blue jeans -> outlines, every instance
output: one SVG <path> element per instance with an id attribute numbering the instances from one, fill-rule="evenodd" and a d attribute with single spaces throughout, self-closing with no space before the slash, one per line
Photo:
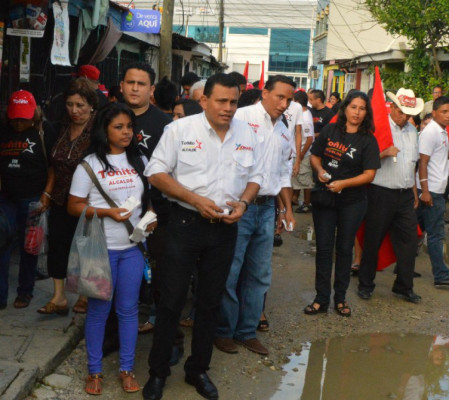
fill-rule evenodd
<path id="1" fill-rule="evenodd" d="M 433 202 L 433 207 L 427 207 L 421 206 L 420 209 L 421 214 L 427 234 L 427 241 L 428 251 L 432 267 L 432 270 L 435 282 L 441 281 L 449 279 L 449 270 L 444 261 L 443 252 L 443 245 L 445 236 L 444 225 L 445 200 L 442 194 L 430 192 Z"/>
<path id="2" fill-rule="evenodd" d="M 251 204 L 247 211 L 238 223 L 238 236 L 232 266 L 226 284 L 226 288 L 222 300 L 219 324 L 217 331 L 217 337 L 234 338 L 242 341 L 255 338 L 259 319 L 263 310 L 264 296 L 270 287 L 272 271 L 271 265 L 274 233 L 275 206 L 273 198 L 265 204 L 261 205 Z"/>
<path id="3" fill-rule="evenodd" d="M 331 289 L 331 282 L 334 248 L 336 243 L 335 254 L 336 252 L 334 287 L 334 300 L 335 304 L 341 303 L 345 301 L 346 293 L 350 280 L 350 276 L 352 257 L 352 250 L 354 243 L 356 233 L 364 217 L 367 206 L 367 200 L 365 199 L 356 203 L 347 205 L 338 205 L 333 208 L 325 208 L 313 207 L 312 211 L 316 237 L 317 250 L 316 257 L 316 274 L 315 283 L 316 293 L 315 302 L 325 306 L 330 303 Z"/>
<path id="4" fill-rule="evenodd" d="M 135 246 L 125 250 L 108 250 L 111 269 L 116 313 L 118 318 L 120 345 L 119 355 L 121 371 L 133 371 L 138 329 L 138 304 L 139 290 L 143 275 L 144 261 L 143 256 L 139 248 Z M 111 307 L 112 301 L 89 298 L 85 329 L 86 344 L 89 374 L 102 373 L 102 360 L 103 354 L 102 349 L 106 323 Z"/>
<path id="5" fill-rule="evenodd" d="M 20 251 L 19 273 L 17 294 L 21 296 L 28 295 L 32 296 L 34 287 L 37 261 L 37 256 L 31 255 L 24 251 L 25 232 L 29 203 L 38 201 L 40 197 L 35 197 L 26 199 L 10 200 L 4 197 L 0 196 L 0 206 L 7 217 L 9 221 L 10 225 L 13 230 L 17 230 L 18 236 L 18 243 Z M 13 247 L 12 245 L 0 255 L 0 304 L 6 304 L 8 296 L 8 289 L 9 269 L 11 254 Z"/>

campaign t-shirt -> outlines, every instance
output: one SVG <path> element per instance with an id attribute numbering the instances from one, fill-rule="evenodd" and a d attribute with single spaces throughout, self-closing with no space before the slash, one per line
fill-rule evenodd
<path id="1" fill-rule="evenodd" d="M 88 162 L 99 181 L 101 186 L 111 199 L 119 206 L 123 204 L 131 195 L 141 201 L 143 190 L 143 184 L 135 169 L 130 165 L 127 159 L 126 152 L 121 154 L 107 155 L 108 162 L 112 165 L 114 170 L 105 171 L 105 167 L 100 161 L 95 154 L 89 155 L 83 159 Z M 88 198 L 88 202 L 89 206 L 100 208 L 111 208 L 95 186 L 91 179 L 82 165 L 78 165 L 73 176 L 70 192 L 71 195 L 83 198 Z M 115 221 L 107 216 L 104 220 L 104 230 L 108 249 L 115 250 L 123 250 L 136 245 L 129 240 L 129 234 L 124 223 Z M 141 218 L 142 207 L 140 206 L 134 209 L 129 220 L 133 226 L 137 225 Z"/>
<path id="2" fill-rule="evenodd" d="M 171 121 L 170 117 L 156 107 L 151 105 L 147 111 L 136 117 L 136 130 L 135 134 L 139 144 L 139 146 L 145 156 L 150 160 L 151 156 L 163 133 L 165 126 L 169 124 Z M 152 186 L 150 190 L 150 193 L 152 205 L 157 215 L 159 224 L 163 224 L 168 222 L 169 208 L 169 202 L 158 189 Z"/>
<path id="3" fill-rule="evenodd" d="M 21 133 L 16 133 L 8 124 L 0 129 L 0 168 L 1 194 L 12 199 L 23 199 L 41 195 L 46 185 L 47 179 L 47 163 L 43 148 L 42 142 L 38 130 L 33 127 Z M 47 156 L 49 155 L 55 140 L 55 134 L 50 124 L 44 123 L 43 127 L 44 133 L 44 140 Z"/>
<path id="4" fill-rule="evenodd" d="M 310 110 L 312 114 L 314 126 L 314 130 L 315 134 L 320 133 L 325 126 L 329 124 L 330 121 L 334 115 L 333 111 L 329 108 L 327 107 L 322 108 L 324 109 L 319 110 L 312 108 Z"/>
<path id="5" fill-rule="evenodd" d="M 332 177 L 331 181 L 348 179 L 358 176 L 365 170 L 379 169 L 381 165 L 380 162 L 379 147 L 375 138 L 371 133 L 365 135 L 358 133 L 351 134 L 347 133 L 341 133 L 339 128 L 334 123 L 324 128 L 316 139 L 312 146 L 311 153 L 316 156 L 321 157 L 322 161 L 322 166 Z M 362 200 L 366 195 L 366 186 L 351 187 L 344 189 L 337 197 L 338 202 L 344 204 L 350 204 Z M 316 179 L 316 187 L 324 187 L 325 185 Z"/>

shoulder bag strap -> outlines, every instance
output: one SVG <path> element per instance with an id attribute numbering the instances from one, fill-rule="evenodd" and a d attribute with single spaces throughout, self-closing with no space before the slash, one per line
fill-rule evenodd
<path id="1" fill-rule="evenodd" d="M 86 171 L 97 189 L 111 208 L 120 208 L 107 194 L 102 187 L 90 165 L 83 159 L 80 163 Z M 130 236 L 134 232 L 134 228 L 130 221 L 127 220 L 123 222 Z M 146 249 L 140 241 L 137 245 L 139 249 L 145 257 L 147 256 Z"/>
<path id="2" fill-rule="evenodd" d="M 48 169 L 48 159 L 47 152 L 45 144 L 44 133 L 43 128 L 43 124 L 42 120 L 39 124 L 38 131 L 42 146 L 42 148 L 43 152 L 47 167 Z"/>

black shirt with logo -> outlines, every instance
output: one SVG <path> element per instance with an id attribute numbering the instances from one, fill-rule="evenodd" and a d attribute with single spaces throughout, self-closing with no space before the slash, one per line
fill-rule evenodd
<path id="1" fill-rule="evenodd" d="M 315 108 L 310 108 L 310 110 L 312 114 L 315 134 L 320 133 L 325 126 L 329 124 L 330 120 L 334 117 L 334 112 L 329 108 L 325 106 L 325 107 L 320 110 L 314 109 Z"/>
<path id="2" fill-rule="evenodd" d="M 136 128 L 135 135 L 138 141 L 140 149 L 149 161 L 151 156 L 163 133 L 165 126 L 172 121 L 169 116 L 154 106 L 150 105 L 149 109 L 142 114 L 136 117 Z M 150 193 L 153 207 L 158 217 L 158 223 L 164 223 L 168 222 L 169 206 L 169 202 L 156 187 L 152 187 Z"/>
<path id="3" fill-rule="evenodd" d="M 21 133 L 17 133 L 8 125 L 0 127 L 0 163 L 1 195 L 14 200 L 19 199 L 25 199 L 41 195 L 45 187 L 47 180 L 47 163 L 43 148 L 42 141 L 37 129 L 31 128 Z M 54 144 L 55 138 L 54 131 L 49 124 L 44 123 L 44 139 L 47 155 L 50 154 L 51 149 Z"/>
<path id="4" fill-rule="evenodd" d="M 365 170 L 379 169 L 381 165 L 380 160 L 379 149 L 377 141 L 372 134 L 362 134 L 358 133 L 352 134 L 341 132 L 339 128 L 336 124 L 330 124 L 324 128 L 314 142 L 311 149 L 312 154 L 322 159 L 322 166 L 332 177 L 331 181 L 348 179 L 360 175 Z M 366 185 L 362 186 L 345 188 L 337 197 L 339 204 L 350 204 L 361 200 L 366 197 Z M 316 179 L 316 187 L 325 185 Z"/>

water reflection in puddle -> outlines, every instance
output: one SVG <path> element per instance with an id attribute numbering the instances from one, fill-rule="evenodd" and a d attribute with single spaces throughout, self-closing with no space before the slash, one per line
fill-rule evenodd
<path id="1" fill-rule="evenodd" d="M 304 344 L 301 351 L 290 356 L 289 361 L 283 368 L 286 373 L 278 390 L 270 400 L 376 400 L 387 399 L 410 400 L 449 400 L 449 361 L 447 355 L 449 348 L 449 336 L 437 336 L 390 334 L 372 334 L 361 336 L 351 336 L 335 338 Z"/>

